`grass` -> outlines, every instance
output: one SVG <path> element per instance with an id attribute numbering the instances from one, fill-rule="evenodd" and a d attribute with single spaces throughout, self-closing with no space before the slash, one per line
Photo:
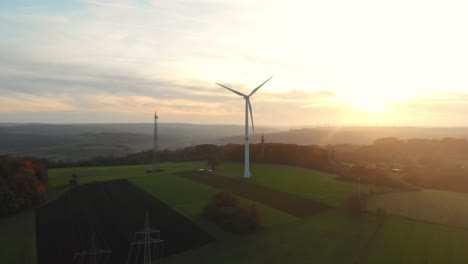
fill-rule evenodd
<path id="1" fill-rule="evenodd" d="M 374 209 L 379 208 L 384 208 L 390 213 L 414 219 L 427 221 L 429 222 L 466 228 L 468 228 L 468 194 L 447 191 L 433 190 L 421 190 L 423 191 L 403 192 L 397 192 L 379 195 L 374 197 L 369 203 L 369 208 Z"/>
<path id="2" fill-rule="evenodd" d="M 312 200 L 321 202 L 328 205 L 336 207 L 342 207 L 345 199 L 350 193 L 358 191 L 359 187 L 357 183 L 336 180 L 334 175 L 314 170 L 296 167 L 266 164 L 254 164 L 251 169 L 251 173 L 253 174 L 252 181 L 257 184 L 273 189 L 296 194 Z M 216 169 L 216 173 L 224 176 L 241 178 L 243 169 L 243 165 L 239 163 L 224 163 Z M 366 191 L 383 192 L 389 190 L 386 188 L 378 187 L 371 185 L 361 184 L 361 190 Z"/>
<path id="3" fill-rule="evenodd" d="M 67 168 L 53 169 L 49 171 L 49 190 L 56 191 L 67 187 L 71 176 L 75 172 L 79 177 L 79 183 L 88 183 L 94 181 L 104 181 L 118 179 L 129 179 L 137 177 L 145 177 L 155 175 L 153 174 L 149 174 L 144 171 L 151 168 L 151 165 L 134 165 L 132 166 L 121 166 L 87 167 Z M 206 163 L 194 162 L 189 162 L 185 163 L 162 163 L 158 165 L 167 171 L 160 173 L 156 175 L 163 175 L 181 171 L 192 170 L 202 167 Z"/>
<path id="4" fill-rule="evenodd" d="M 172 256 L 166 261 L 174 264 L 191 262 L 208 263 L 391 263 L 468 263 L 468 230 L 459 228 L 455 228 L 406 219 L 396 216 L 390 216 L 378 230 L 378 221 L 374 215 L 365 215 L 361 217 L 351 216 L 342 209 L 343 202 L 348 194 L 357 190 L 357 184 L 335 180 L 333 175 L 313 170 L 295 167 L 263 164 L 253 164 L 252 169 L 253 177 L 251 181 L 265 187 L 291 193 L 335 207 L 335 209 L 310 217 L 298 218 L 258 203 L 263 218 L 265 229 L 248 236 L 230 235 L 202 218 L 201 211 L 206 202 L 218 189 L 174 175 L 178 172 L 194 170 L 206 167 L 206 162 L 166 163 L 161 165 L 167 171 L 156 174 L 145 174 L 148 165 L 135 166 L 77 168 L 76 172 L 80 177 L 80 183 L 126 178 L 144 190 L 153 195 L 189 218 L 216 238 L 218 242 Z M 436 208 L 441 207 L 440 215 L 446 216 L 452 214 L 454 220 L 458 217 L 460 222 L 468 222 L 466 195 L 457 193 L 426 190 L 421 192 L 407 193 L 394 193 L 378 195 L 370 202 L 372 208 L 385 207 L 393 214 L 411 217 L 410 213 L 419 216 L 431 213 Z M 14 216 L 0 219 L 0 258 L 3 263 L 35 263 L 34 210 L 29 210 Z M 50 171 L 49 183 L 55 197 L 65 190 L 73 169 L 57 169 Z M 230 163 L 223 163 L 215 172 L 222 175 L 236 178 L 242 176 L 242 164 Z M 389 190 L 362 184 L 362 189 L 367 190 L 372 189 L 376 192 L 385 192 Z"/>
<path id="5" fill-rule="evenodd" d="M 186 252 L 169 258 L 166 262 L 175 263 L 186 263 L 193 262 L 210 264 L 211 263 L 348 263 L 359 255 L 364 246 L 364 242 L 369 238 L 375 227 L 372 217 L 356 218 L 350 218 L 340 210 L 335 210 L 311 218 L 298 220 L 292 223 L 265 230 L 249 236 L 236 237 L 203 247 L 197 250 Z"/>
<path id="6" fill-rule="evenodd" d="M 32 264 L 36 263 L 36 254 L 35 227 L 34 216 L 35 212 L 34 209 L 29 209 L 14 215 L 2 218 L 0 218 L 0 257 L 1 263 L 9 263 L 13 264 L 17 263 L 28 264 Z"/>
<path id="7" fill-rule="evenodd" d="M 161 231 L 161 236 L 164 241 L 164 254 L 169 255 L 181 252 L 214 241 L 208 233 L 197 226 L 191 221 L 138 187 L 126 180 L 109 181 L 82 185 L 75 187 L 58 199 L 36 210 L 36 225 L 38 256 L 40 263 L 69 263 L 77 251 L 82 250 L 94 233 L 98 239 L 98 245 L 107 246 L 112 250 L 109 263 L 120 263 L 127 258 L 130 243 L 129 238 L 143 227 L 145 216 L 148 212 L 150 221 Z"/>
<path id="8" fill-rule="evenodd" d="M 468 252 L 466 249 L 468 245 L 468 230 L 446 227 L 438 225 L 423 223 L 395 217 L 390 217 L 384 225 L 370 245 L 363 263 L 380 263 L 384 264 L 397 263 L 448 263 L 467 263 L 468 257 Z"/>
<path id="9" fill-rule="evenodd" d="M 144 190 L 153 195 L 173 208 L 196 222 L 206 227 L 207 223 L 202 217 L 202 210 L 209 200 L 218 190 L 209 186 L 197 183 L 187 179 L 170 174 L 160 175 L 157 177 L 147 177 L 135 178 L 130 181 Z M 262 219 L 263 225 L 268 228 L 276 225 L 294 222 L 296 218 L 285 213 L 266 206 L 259 203 L 257 203 Z M 215 236 L 230 236 L 215 228 L 209 227 Z M 247 202 L 248 200 L 240 198 Z"/>
<path id="10" fill-rule="evenodd" d="M 35 214 L 34 209 L 29 209 L 11 216 L 0 218 L 0 262 L 12 264 L 32 264 L 36 263 L 35 219 Z M 124 166 L 75 168 L 75 172 L 80 176 L 80 183 L 85 183 L 95 181 L 105 181 L 115 179 L 127 178 L 131 179 L 141 177 L 145 177 L 149 178 L 156 175 L 145 173 L 146 169 L 150 168 L 150 165 L 143 165 L 139 166 Z M 49 170 L 49 184 L 48 201 L 53 200 L 68 189 L 68 181 L 74 170 L 70 168 L 54 169 Z M 169 174 L 173 171 L 179 171 L 195 169 L 206 163 L 195 163 L 185 163 L 181 164 L 175 163 L 169 163 L 161 164 L 162 167 L 171 172 L 165 172 L 157 175 L 161 175 Z"/>

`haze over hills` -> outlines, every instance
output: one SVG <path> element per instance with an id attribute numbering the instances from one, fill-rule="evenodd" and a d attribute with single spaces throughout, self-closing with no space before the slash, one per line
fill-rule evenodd
<path id="1" fill-rule="evenodd" d="M 56 160 L 73 161 L 91 158 L 97 156 L 120 156 L 144 150 L 151 149 L 153 142 L 153 123 L 124 124 L 0 124 L 0 154 L 10 154 L 34 156 Z M 266 142 L 285 143 L 304 145 L 351 144 L 359 145 L 370 144 L 377 139 L 385 137 L 394 137 L 402 139 L 413 138 L 425 138 L 432 139 L 448 137 L 461 138 L 468 138 L 468 128 L 432 128 L 410 127 L 337 127 L 292 129 L 285 131 L 278 127 L 257 127 L 257 133 L 250 136 L 250 142 L 259 143 L 261 139 L 261 131 L 265 133 Z M 243 129 L 243 125 L 216 125 L 173 123 L 158 123 L 160 149 L 168 148 L 174 149 L 201 144 L 216 144 L 221 145 L 231 143 L 244 144 Z"/>
<path id="2" fill-rule="evenodd" d="M 0 133 L 20 133 L 46 135 L 72 135 L 88 133 L 100 133 L 105 132 L 118 133 L 133 133 L 138 134 L 153 135 L 153 123 L 136 123 L 84 124 L 20 124 L 4 123 L 0 125 Z M 212 124 L 167 123 L 158 123 L 158 130 L 160 135 L 168 134 L 180 136 L 186 136 L 198 140 L 205 138 L 211 138 L 215 137 L 219 138 L 225 136 L 234 136 L 243 132 L 244 126 L 240 125 Z M 280 131 L 280 128 L 268 127 L 258 127 L 257 130 L 268 132 L 275 132 Z"/>
<path id="3" fill-rule="evenodd" d="M 294 129 L 287 131 L 283 131 L 264 134 L 266 142 L 281 143 L 286 143 L 302 145 L 316 145 L 339 144 L 350 144 L 363 145 L 370 144 L 377 139 L 385 137 L 393 137 L 401 139 L 418 138 L 434 139 L 447 137 L 462 138 L 468 138 L 468 128 L 434 128 L 412 127 L 330 127 L 328 128 L 312 128 Z M 243 136 L 235 136 L 221 139 L 216 143 L 221 144 L 225 144 L 230 143 L 243 144 Z M 261 133 L 257 133 L 250 136 L 251 142 L 256 143 L 260 142 L 261 138 Z"/>
<path id="4" fill-rule="evenodd" d="M 55 160 L 76 160 L 85 159 L 97 156 L 119 156 L 152 148 L 153 142 L 153 123 L 124 124 L 119 124 L 0 124 L 0 154 L 16 154 L 47 158 Z M 220 138 L 241 134 L 244 126 L 238 125 L 210 125 L 175 123 L 159 123 L 158 127 L 159 137 L 159 145 L 161 149 L 167 148 L 173 149 L 200 144 L 215 143 Z M 266 127 L 259 127 L 263 131 L 273 132 L 278 130 Z"/>

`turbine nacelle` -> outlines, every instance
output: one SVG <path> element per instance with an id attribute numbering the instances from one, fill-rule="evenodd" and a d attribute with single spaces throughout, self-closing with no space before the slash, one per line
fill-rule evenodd
<path id="1" fill-rule="evenodd" d="M 262 86 L 270 80 L 273 76 L 272 76 L 269 78 L 257 87 L 248 95 L 245 94 L 228 87 L 219 83 L 215 83 L 218 85 L 238 95 L 243 97 L 246 101 L 247 107 L 246 111 L 247 109 L 246 115 L 250 114 L 252 127 L 252 131 L 255 133 L 253 118 L 252 106 L 250 100 L 250 96 L 251 96 L 257 92 Z"/>

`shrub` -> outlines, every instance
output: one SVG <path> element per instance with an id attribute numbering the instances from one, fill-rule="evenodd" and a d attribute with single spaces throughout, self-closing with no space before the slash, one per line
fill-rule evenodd
<path id="1" fill-rule="evenodd" d="M 254 203 L 241 203 L 238 198 L 229 193 L 224 191 L 220 191 L 211 198 L 205 207 L 203 213 L 205 217 L 216 223 L 225 229 L 234 233 L 239 233 L 243 234 L 250 233 L 260 228 L 261 224 L 261 220 L 259 211 L 257 207 Z"/>

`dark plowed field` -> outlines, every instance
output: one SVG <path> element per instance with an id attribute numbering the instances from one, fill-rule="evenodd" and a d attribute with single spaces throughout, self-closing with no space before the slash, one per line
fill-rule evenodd
<path id="1" fill-rule="evenodd" d="M 242 180 L 230 178 L 209 173 L 196 171 L 194 172 L 187 172 L 179 173 L 179 175 L 194 181 L 198 182 L 228 191 L 236 195 L 255 201 L 259 202 L 271 207 L 282 211 L 294 216 L 303 217 L 313 215 L 322 211 L 329 209 L 330 207 L 324 204 L 314 201 L 292 194 L 274 190 Z"/>
<path id="2" fill-rule="evenodd" d="M 65 264 L 72 263 L 75 253 L 84 250 L 87 246 L 93 233 L 95 233 L 101 248 L 109 247 L 112 251 L 108 264 L 118 264 L 126 262 L 131 243 L 134 238 L 134 233 L 143 228 L 146 213 L 148 211 L 152 227 L 159 229 L 161 237 L 164 241 L 164 257 L 173 254 L 214 241 L 211 236 L 197 227 L 188 219 L 171 209 L 167 205 L 125 180 L 88 184 L 75 187 L 56 200 L 36 210 L 36 224 L 38 264 Z"/>

